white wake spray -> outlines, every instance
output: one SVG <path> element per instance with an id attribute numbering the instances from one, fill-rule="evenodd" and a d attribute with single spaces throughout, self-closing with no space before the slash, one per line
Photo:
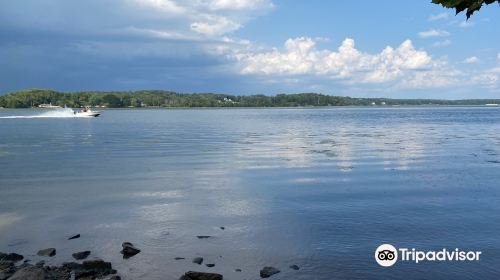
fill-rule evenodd
<path id="1" fill-rule="evenodd" d="M 22 119 L 43 118 L 89 118 L 89 116 L 77 115 L 75 115 L 74 111 L 70 108 L 62 108 L 60 109 L 55 109 L 48 111 L 46 111 L 40 114 L 36 115 L 24 115 L 10 116 L 6 116 L 0 117 L 0 119 L 17 119 L 22 118 Z"/>

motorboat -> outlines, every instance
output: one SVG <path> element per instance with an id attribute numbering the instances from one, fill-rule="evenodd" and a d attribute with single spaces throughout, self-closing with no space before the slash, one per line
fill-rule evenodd
<path id="1" fill-rule="evenodd" d="M 74 114 L 75 116 L 80 117 L 97 117 L 102 113 L 99 111 L 93 111 L 87 106 L 86 106 L 80 111 L 75 111 Z"/>

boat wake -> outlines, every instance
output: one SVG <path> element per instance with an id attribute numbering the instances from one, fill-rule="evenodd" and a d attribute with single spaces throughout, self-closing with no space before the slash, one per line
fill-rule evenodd
<path id="1" fill-rule="evenodd" d="M 43 118 L 89 118 L 92 116 L 87 116 L 79 114 L 75 114 L 73 110 L 70 108 L 63 108 L 61 109 L 57 109 L 44 112 L 38 115 L 28 115 L 6 116 L 1 116 L 0 119 L 24 119 Z"/>

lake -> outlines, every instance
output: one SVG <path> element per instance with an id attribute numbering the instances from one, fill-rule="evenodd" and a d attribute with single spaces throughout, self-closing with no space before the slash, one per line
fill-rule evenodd
<path id="1" fill-rule="evenodd" d="M 221 273 L 225 279 L 259 279 L 259 269 L 269 265 L 282 270 L 270 279 L 490 279 L 500 276 L 500 108 L 476 107 L 369 107 L 319 109 L 209 109 L 105 110 L 100 118 L 70 118 L 40 110 L 0 110 L 0 251 L 21 253 L 33 261 L 41 259 L 35 255 L 38 249 L 57 247 L 57 255 L 48 261 L 55 264 L 71 259 L 71 252 L 91 250 L 92 256 L 110 261 L 124 279 L 177 279 L 186 271 L 197 270 Z M 380 267 L 374 259 L 375 248 L 384 243 L 423 250 L 459 249 L 483 251 L 479 262 L 399 262 L 388 268 Z M 142 252 L 130 259 L 121 259 L 121 243 L 125 241 L 133 242 Z M 192 258 L 200 256 L 216 267 L 210 268 L 192 263 Z M 71 241 L 65 239 L 79 232 L 82 237 Z M 212 238 L 198 240 L 197 235 L 208 235 Z M 295 264 L 301 268 L 296 271 L 288 267 Z"/>

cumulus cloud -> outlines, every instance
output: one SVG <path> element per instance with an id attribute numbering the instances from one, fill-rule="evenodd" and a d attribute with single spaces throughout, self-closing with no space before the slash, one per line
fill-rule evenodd
<path id="1" fill-rule="evenodd" d="M 442 37 L 449 36 L 450 34 L 448 31 L 436 29 L 429 29 L 431 30 L 419 32 L 418 35 L 422 38 L 438 37 Z"/>
<path id="2" fill-rule="evenodd" d="M 481 60 L 476 56 L 472 56 L 467 58 L 464 60 L 464 63 L 471 64 L 477 63 Z"/>
<path id="3" fill-rule="evenodd" d="M 434 21 L 443 20 L 447 20 L 449 18 L 449 14 L 444 12 L 443 13 L 435 14 L 437 15 L 432 15 L 428 17 L 428 21 Z"/>
<path id="4" fill-rule="evenodd" d="M 497 60 L 499 60 L 500 62 L 500 53 L 498 53 L 497 56 Z"/>
<path id="5" fill-rule="evenodd" d="M 450 83 L 451 74 L 447 76 L 440 75 L 440 71 L 445 70 L 448 66 L 442 61 L 434 61 L 425 51 L 415 49 L 411 41 L 407 40 L 395 48 L 388 46 L 379 53 L 371 54 L 362 52 L 355 47 L 355 43 L 353 39 L 348 38 L 343 41 L 337 50 L 317 50 L 315 41 L 308 37 L 289 38 L 285 43 L 282 50 L 277 49 L 261 52 L 236 53 L 235 57 L 240 64 L 240 70 L 242 74 L 252 74 L 270 76 L 283 76 L 306 75 L 319 76 L 331 79 L 339 79 L 349 83 L 363 83 L 376 84 L 392 82 L 413 87 L 418 83 L 411 84 L 417 78 L 419 86 L 443 86 Z"/>

